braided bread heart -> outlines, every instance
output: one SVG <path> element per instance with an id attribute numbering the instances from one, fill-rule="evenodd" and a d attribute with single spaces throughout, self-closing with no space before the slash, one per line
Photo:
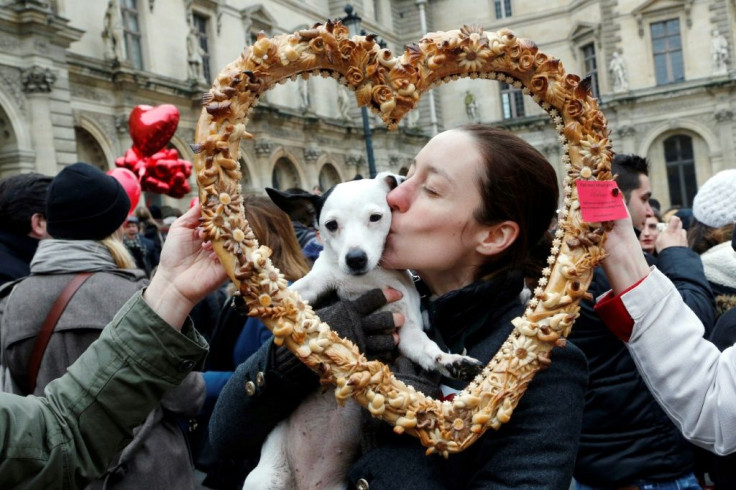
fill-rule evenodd
<path id="1" fill-rule="evenodd" d="M 590 81 L 565 72 L 561 62 L 539 51 L 532 41 L 518 38 L 509 30 L 485 33 L 478 26 L 428 34 L 397 58 L 377 44 L 373 36 L 349 36 L 348 28 L 336 21 L 271 39 L 263 35 L 220 73 L 203 100 L 204 107 L 196 130 L 195 162 L 204 227 L 218 255 L 252 314 L 259 316 L 273 333 L 275 343 L 285 345 L 327 382 L 334 383 L 338 402 L 352 397 L 373 414 L 394 425 L 394 432 L 413 434 L 432 452 L 445 455 L 466 449 L 488 428 L 496 429 L 507 422 L 533 376 L 543 366 L 550 363 L 549 352 L 553 347 L 563 345 L 578 314 L 578 305 L 592 279 L 593 267 L 602 259 L 606 223 L 587 223 L 582 220 L 575 181 L 580 180 L 610 180 L 611 149 L 605 119 L 590 91 Z M 358 104 L 377 111 L 390 129 L 394 129 L 404 115 L 415 107 L 421 94 L 437 85 L 463 77 L 492 79 L 506 82 L 531 95 L 551 117 L 559 134 L 566 172 L 561 222 L 543 275 L 524 315 L 513 321 L 515 329 L 480 375 L 450 402 L 440 402 L 427 397 L 397 380 L 385 364 L 367 360 L 355 345 L 339 336 L 317 317 L 309 305 L 288 288 L 282 274 L 271 264 L 269 248 L 259 245 L 244 216 L 240 184 L 239 145 L 242 138 L 253 138 L 245 129 L 246 118 L 260 96 L 276 84 L 315 74 L 330 76 L 355 91 Z"/>

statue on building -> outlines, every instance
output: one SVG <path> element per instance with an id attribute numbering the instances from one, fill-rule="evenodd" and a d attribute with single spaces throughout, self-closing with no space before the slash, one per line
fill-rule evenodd
<path id="1" fill-rule="evenodd" d="M 122 16 L 118 0 L 109 0 L 104 18 L 104 27 L 102 35 L 104 46 L 104 55 L 105 59 L 119 62 L 125 60 L 125 46 L 123 24 Z"/>
<path id="2" fill-rule="evenodd" d="M 478 106 L 474 94 L 469 90 L 467 90 L 464 98 L 464 102 L 466 110 L 466 113 L 471 122 L 479 122 Z"/>
<path id="3" fill-rule="evenodd" d="M 623 92 L 628 91 L 628 84 L 626 70 L 622 56 L 618 52 L 614 51 L 612 57 L 609 67 L 612 83 L 613 92 Z"/>
<path id="4" fill-rule="evenodd" d="M 351 119 L 349 111 L 350 111 L 350 107 L 349 100 L 350 96 L 349 91 L 346 87 L 341 84 L 338 84 L 337 97 L 337 105 L 340 118 L 344 120 L 349 120 Z"/>
<path id="5" fill-rule="evenodd" d="M 300 106 L 304 113 L 310 112 L 311 108 L 310 87 L 309 78 L 300 77 L 298 80 L 298 90 L 300 101 Z"/>
<path id="6" fill-rule="evenodd" d="M 203 59 L 204 51 L 201 46 L 199 36 L 196 28 L 192 23 L 186 40 L 188 68 L 188 79 L 200 82 L 204 82 L 203 66 L 204 58 Z"/>
<path id="7" fill-rule="evenodd" d="M 728 43 L 725 37 L 716 29 L 712 30 L 711 50 L 713 65 L 713 75 L 723 75 L 728 72 L 729 56 Z"/>

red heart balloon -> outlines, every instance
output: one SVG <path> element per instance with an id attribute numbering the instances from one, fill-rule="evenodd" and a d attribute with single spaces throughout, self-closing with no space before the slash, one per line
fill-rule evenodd
<path id="1" fill-rule="evenodd" d="M 167 104 L 157 106 L 139 105 L 133 108 L 129 117 L 129 131 L 135 148 L 141 156 L 150 156 L 162 149 L 170 140 L 177 128 L 179 120 L 179 110 L 173 105 Z"/>
<path id="2" fill-rule="evenodd" d="M 115 168 L 107 171 L 107 174 L 112 176 L 121 184 L 129 198 L 131 205 L 130 212 L 132 213 L 135 209 L 138 203 L 141 193 L 141 185 L 136 176 L 132 171 L 126 168 Z"/>

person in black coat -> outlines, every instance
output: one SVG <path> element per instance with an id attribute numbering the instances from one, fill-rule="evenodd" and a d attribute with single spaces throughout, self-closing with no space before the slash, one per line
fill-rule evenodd
<path id="1" fill-rule="evenodd" d="M 37 248 L 39 240 L 49 236 L 46 231 L 45 209 L 47 190 L 52 178 L 38 173 L 31 173 L 13 176 L 0 180 L 0 286 L 6 283 L 30 275 L 30 262 Z"/>
<path id="2" fill-rule="evenodd" d="M 637 486 L 652 482 L 678 484 L 678 488 L 700 488 L 694 475 L 695 463 L 693 450 L 651 395 L 624 343 L 608 330 L 593 308 L 594 301 L 582 301 L 580 315 L 568 339 L 581 348 L 587 357 L 590 374 L 579 450 L 575 468 L 576 487 L 583 490 Z M 648 263 L 657 267 L 675 284 L 686 303 L 698 314 L 707 330 L 712 326 L 714 319 L 713 296 L 705 276 L 699 256 L 688 248 L 684 232 L 676 219 L 660 236 L 657 243 L 657 259 L 646 253 Z M 616 155 L 613 162 L 613 173 L 625 198 L 635 229 L 640 230 L 647 218 L 653 214 L 648 202 L 650 191 L 646 159 L 633 155 Z M 596 298 L 611 288 L 603 269 L 598 267 L 588 291 Z"/>
<path id="3" fill-rule="evenodd" d="M 513 330 L 511 319 L 522 315 L 524 307 L 519 297 L 526 278 L 531 275 L 531 251 L 545 235 L 557 206 L 558 192 L 554 170 L 539 152 L 510 132 L 473 124 L 435 136 L 417 156 L 406 180 L 387 196 L 392 209 L 392 228 L 382 260 L 385 267 L 412 269 L 420 276 L 424 307 L 434 339 L 452 353 L 466 352 L 486 364 Z M 353 487 L 378 489 L 483 488 L 518 488 L 567 489 L 570 483 L 579 433 L 587 374 L 584 356 L 574 345 L 552 350 L 550 367 L 535 376 L 508 423 L 497 431 L 489 430 L 471 447 L 446 459 L 435 455 L 425 456 L 425 450 L 414 437 L 395 435 L 387 424 L 370 419 L 363 424 L 360 454 L 349 469 L 347 479 Z M 212 444 L 222 457 L 257 457 L 267 434 L 319 385 L 317 376 L 286 349 L 268 342 L 237 369 L 219 397 L 210 424 Z M 341 335 L 356 339 L 351 325 L 378 324 L 377 315 L 394 325 L 390 312 L 366 316 L 395 296 L 375 290 L 354 301 L 341 301 L 316 313 Z M 467 383 L 419 372 L 402 357 L 393 362 L 396 376 L 431 396 L 451 397 Z M 372 353 L 367 332 L 363 344 L 368 354 Z M 314 451 L 331 451 L 328 446 Z"/>

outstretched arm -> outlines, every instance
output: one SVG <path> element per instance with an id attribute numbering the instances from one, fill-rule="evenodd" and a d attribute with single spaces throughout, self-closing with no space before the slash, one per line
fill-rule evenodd
<path id="1" fill-rule="evenodd" d="M 47 385 L 44 398 L 0 394 L 0 440 L 4 441 L 0 450 L 0 480 L 6 488 L 28 487 L 39 488 L 63 487 L 76 488 L 101 475 L 125 440 L 132 438 L 132 429 L 141 423 L 166 392 L 179 385 L 186 375 L 203 362 L 206 352 L 206 343 L 185 318 L 191 306 L 219 285 L 226 278 L 220 264 L 213 261 L 196 228 L 200 209 L 195 208 L 174 223 L 163 251 L 160 268 L 143 296 L 139 292 L 127 302 L 97 340 L 69 368 L 67 374 Z"/>
<path id="2" fill-rule="evenodd" d="M 716 346 L 703 338 L 704 328 L 702 322 L 685 303 L 673 283 L 656 269 L 650 272 L 641 254 L 637 252 L 638 245 L 629 219 L 618 221 L 608 236 L 606 250 L 609 255 L 603 263 L 616 296 L 605 298 L 597 308 L 607 325 L 618 325 L 627 323 L 633 327 L 628 346 L 638 369 L 653 395 L 682 432 L 685 437 L 697 445 L 719 454 L 736 453 L 736 412 L 733 408 L 736 403 L 736 348 L 732 347 L 720 352 Z"/>

